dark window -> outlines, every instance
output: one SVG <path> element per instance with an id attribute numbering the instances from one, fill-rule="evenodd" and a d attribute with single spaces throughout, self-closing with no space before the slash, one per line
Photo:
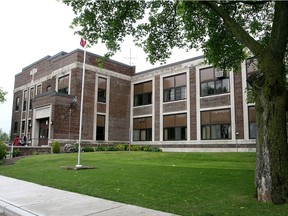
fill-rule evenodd
<path id="1" fill-rule="evenodd" d="M 46 91 L 49 92 L 53 91 L 52 90 L 52 89 L 51 85 L 50 85 L 46 87 Z"/>
<path id="2" fill-rule="evenodd" d="M 32 107 L 32 101 L 34 98 L 34 88 L 31 88 L 30 91 L 30 97 L 29 108 L 31 111 Z"/>
<path id="3" fill-rule="evenodd" d="M 98 102 L 106 103 L 106 93 L 107 83 L 107 79 L 103 78 L 100 78 L 99 76 L 98 81 Z"/>
<path id="4" fill-rule="evenodd" d="M 231 122 L 230 109 L 227 109 L 223 110 L 205 111 L 201 112 L 201 126 L 202 140 L 206 140 L 227 139 L 231 139 Z"/>
<path id="5" fill-rule="evenodd" d="M 96 140 L 105 140 L 105 115 L 97 115 L 97 123 L 96 136 Z"/>
<path id="6" fill-rule="evenodd" d="M 21 133 L 25 133 L 25 121 L 22 121 L 21 129 Z"/>
<path id="7" fill-rule="evenodd" d="M 58 92 L 61 93 L 68 94 L 69 84 L 69 75 L 65 75 L 65 76 L 59 78 L 58 81 Z"/>
<path id="8" fill-rule="evenodd" d="M 200 70 L 201 93 L 201 97 L 205 96 L 221 94 L 230 92 L 230 87 L 229 82 L 230 82 L 228 73 L 212 67 L 208 67 L 210 68 L 205 68 Z"/>
<path id="9" fill-rule="evenodd" d="M 249 138 L 252 139 L 256 139 L 257 135 L 257 131 L 256 118 L 256 110 L 254 106 L 250 106 L 249 108 L 248 106 L 248 110 L 249 126 Z"/>
<path id="10" fill-rule="evenodd" d="M 246 76 L 248 81 L 249 76 L 253 73 L 255 72 L 259 72 L 258 65 L 257 67 L 258 63 L 257 59 L 253 58 L 250 58 L 246 60 L 246 73 L 247 75 Z M 247 89 L 250 90 L 252 89 L 251 84 L 250 86 L 249 82 L 247 82 Z"/>
<path id="11" fill-rule="evenodd" d="M 18 122 L 14 122 L 14 126 L 13 131 L 14 133 L 18 133 Z"/>
<path id="12" fill-rule="evenodd" d="M 152 141 L 152 117 L 147 117 L 143 118 L 134 118 L 133 121 L 133 141 Z"/>
<path id="13" fill-rule="evenodd" d="M 19 109 L 20 98 L 18 97 L 17 96 L 15 103 L 15 111 L 18 111 Z"/>
<path id="14" fill-rule="evenodd" d="M 36 95 L 37 95 L 42 93 L 42 85 L 38 85 L 36 91 Z"/>
<path id="15" fill-rule="evenodd" d="M 186 99 L 186 74 L 181 74 L 179 75 L 173 76 L 164 78 L 163 81 L 164 96 L 163 97 L 164 102 L 173 101 L 179 100 Z"/>
<path id="16" fill-rule="evenodd" d="M 179 114 L 175 115 L 167 115 L 163 117 L 164 139 L 165 141 L 170 140 L 187 140 L 187 114 Z"/>
<path id="17" fill-rule="evenodd" d="M 27 101 L 28 91 L 26 90 L 24 91 L 23 100 L 23 111 L 26 111 L 27 105 Z"/>
<path id="18" fill-rule="evenodd" d="M 137 84 L 134 85 L 134 106 L 140 106 L 145 105 L 152 104 L 152 81 L 148 81 L 143 83 Z"/>

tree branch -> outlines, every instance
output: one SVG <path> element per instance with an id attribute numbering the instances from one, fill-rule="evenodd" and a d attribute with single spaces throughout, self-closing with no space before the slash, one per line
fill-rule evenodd
<path id="1" fill-rule="evenodd" d="M 284 56 L 286 49 L 288 34 L 288 2 L 280 1 L 276 1 L 275 4 L 275 10 L 274 14 L 275 14 L 272 28 L 271 37 L 269 45 L 268 44 L 269 49 L 273 50 L 277 52 L 284 57 Z"/>
<path id="2" fill-rule="evenodd" d="M 210 1 L 198 1 L 203 4 L 207 7 L 211 9 L 215 12 L 222 18 L 224 22 L 227 27 L 231 32 L 241 43 L 247 47 L 256 55 L 264 51 L 264 47 L 260 44 L 247 33 L 241 26 L 237 24 L 235 20 L 230 17 L 225 11 L 214 2 Z"/>

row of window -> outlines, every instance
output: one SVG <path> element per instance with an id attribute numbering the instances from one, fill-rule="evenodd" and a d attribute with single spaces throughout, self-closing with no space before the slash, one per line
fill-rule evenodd
<path id="1" fill-rule="evenodd" d="M 231 116 L 230 109 L 225 109 L 221 110 L 205 111 L 201 112 L 201 139 L 204 140 L 231 139 Z M 163 141 L 174 140 L 187 140 L 187 114 L 178 114 L 174 115 L 167 115 L 163 116 Z M 133 141 L 152 141 L 152 117 L 147 117 L 143 118 L 133 118 Z M 255 107 L 251 106 L 252 107 L 248 107 L 249 123 L 249 139 L 256 139 L 256 116 Z"/>
<path id="2" fill-rule="evenodd" d="M 98 102 L 106 103 L 106 93 L 107 83 L 107 79 L 99 77 L 98 80 Z M 59 77 L 58 80 L 58 91 L 59 93 L 68 94 L 69 92 L 69 75 L 64 75 L 66 76 Z M 27 107 L 28 95 L 28 90 L 24 90 L 23 97 L 22 111 L 26 111 Z M 31 89 L 30 87 L 29 102 L 29 110 L 33 109 L 32 108 L 32 101 L 34 98 L 34 87 L 32 87 Z M 20 108 L 20 97 L 16 97 L 15 102 L 15 111 L 18 111 Z M 37 84 L 35 96 L 42 93 L 42 85 L 38 85 Z M 51 92 L 52 88 L 50 84 L 46 89 L 46 92 Z"/>
<path id="3" fill-rule="evenodd" d="M 206 68 L 200 69 L 200 93 L 201 97 L 212 95 L 222 94 L 230 92 L 230 80 L 228 72 L 221 71 L 216 68 L 210 67 Z M 182 100 L 187 98 L 186 73 L 182 73 L 184 74 L 180 74 L 163 78 L 163 102 L 166 102 Z M 134 86 L 134 106 L 140 106 L 145 105 L 152 104 L 152 81 L 136 84 Z"/>

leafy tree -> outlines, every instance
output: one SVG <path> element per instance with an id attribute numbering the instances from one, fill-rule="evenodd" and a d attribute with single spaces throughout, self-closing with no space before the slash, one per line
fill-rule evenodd
<path id="1" fill-rule="evenodd" d="M 184 1 L 180 0 L 170 1 L 163 0 L 157 1 L 119 1 L 115 0 L 105 1 L 97 1 L 93 0 L 81 1 L 65 0 L 64 3 L 71 6 L 76 15 L 71 25 L 79 30 L 75 32 L 84 37 L 92 44 L 104 42 L 112 54 L 118 51 L 126 35 L 133 35 L 136 44 L 142 47 L 147 54 L 151 63 L 158 61 L 164 62 L 170 54 L 173 47 L 202 49 L 209 63 L 224 69 L 239 69 L 239 63 L 247 57 L 247 51 L 253 54 L 258 63 L 259 72 L 249 78 L 256 105 L 258 130 L 257 141 L 257 154 L 255 176 L 256 195 L 258 200 L 263 202 L 284 203 L 288 200 L 288 147 L 286 137 L 286 76 L 287 72 L 285 68 L 287 49 L 288 23 L 288 2 L 282 1 L 216 1 Z"/>
<path id="2" fill-rule="evenodd" d="M 9 135 L 5 132 L 3 132 L 3 131 L 0 127 L 0 141 L 9 141 Z"/>
<path id="3" fill-rule="evenodd" d="M 5 94 L 6 96 L 7 92 L 3 91 L 1 87 L 0 90 L 0 103 L 2 103 L 6 101 Z"/>

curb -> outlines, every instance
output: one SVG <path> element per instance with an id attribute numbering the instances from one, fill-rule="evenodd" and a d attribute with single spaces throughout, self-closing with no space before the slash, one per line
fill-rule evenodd
<path id="1" fill-rule="evenodd" d="M 36 215 L 19 207 L 17 207 L 13 205 L 2 200 L 0 200 L 0 213 L 3 213 L 9 216 L 34 216 Z"/>

